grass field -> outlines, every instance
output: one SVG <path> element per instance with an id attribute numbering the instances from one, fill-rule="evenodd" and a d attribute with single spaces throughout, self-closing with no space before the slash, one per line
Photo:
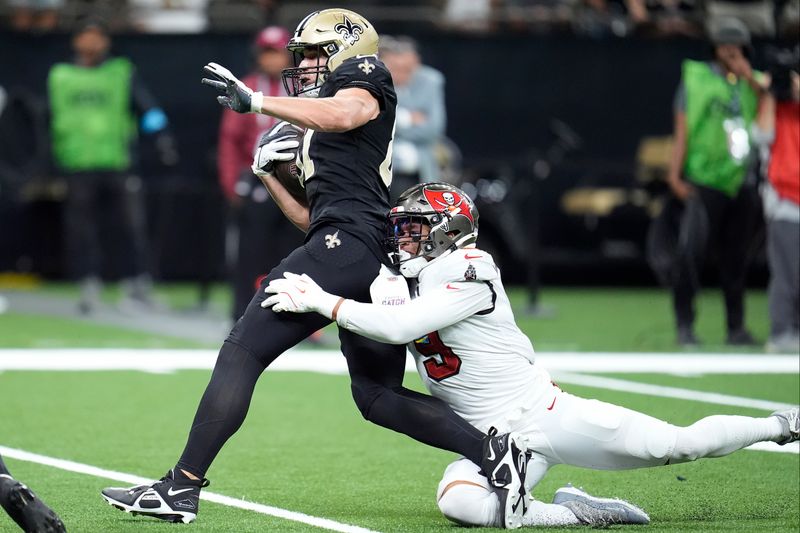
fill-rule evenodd
<path id="1" fill-rule="evenodd" d="M 381 532 L 452 532 L 460 530 L 440 516 L 434 500 L 436 485 L 453 454 L 429 448 L 363 421 L 351 401 L 347 377 L 309 372 L 267 372 L 259 383 L 246 423 L 226 446 L 209 472 L 211 492 Z M 198 400 L 210 373 L 197 370 L 160 374 L 124 371 L 0 371 L 0 446 L 149 478 L 159 478 L 179 456 Z M 654 469 L 624 472 L 598 472 L 561 466 L 553 469 L 535 489 L 534 496 L 548 502 L 557 488 L 570 481 L 594 493 L 628 499 L 646 509 L 653 520 L 647 531 L 750 531 L 795 532 L 800 530 L 800 462 L 798 454 L 745 450 L 728 457 Z M 539 350 L 644 351 L 674 351 L 667 299 L 658 291 L 569 290 L 547 291 L 543 299 L 559 311 L 553 320 L 519 319 Z M 118 512 L 101 501 L 99 489 L 124 483 L 7 457 L 8 467 L 58 511 L 71 532 L 169 531 L 320 531 L 306 523 L 204 501 L 196 524 L 178 526 Z M 171 348 L 210 346 L 189 340 L 94 324 L 82 319 L 10 311 L 0 317 L 0 355 L 3 348 L 100 347 Z M 722 393 L 746 399 L 796 404 L 800 396 L 800 377 L 796 371 L 783 374 L 726 374 L 722 363 L 719 373 L 688 376 L 649 373 L 605 375 L 625 380 L 697 391 Z M 766 415 L 766 410 L 565 384 L 569 392 L 617 403 L 684 425 L 709 414 Z M 707 293 L 702 300 L 698 334 L 709 342 L 706 350 L 724 352 L 719 294 Z M 762 339 L 766 332 L 766 303 L 762 292 L 747 297 L 751 328 Z M 174 306 L 191 305 L 191 289 L 170 286 L 161 295 Z M 42 287 L 36 290 L 55 297 L 73 295 L 70 287 Z M 0 513 L 0 531 L 13 531 L 13 523 Z M 408 373 L 408 385 L 419 389 L 419 378 Z M 223 292 L 211 304 L 225 307 Z M 516 291 L 513 298 L 521 305 L 524 295 Z"/>

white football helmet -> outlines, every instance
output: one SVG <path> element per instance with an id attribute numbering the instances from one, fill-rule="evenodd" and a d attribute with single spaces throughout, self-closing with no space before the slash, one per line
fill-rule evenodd
<path id="1" fill-rule="evenodd" d="M 451 184 L 440 182 L 418 184 L 403 192 L 389 212 L 389 235 L 386 242 L 393 263 L 405 277 L 417 277 L 420 271 L 432 262 L 451 253 L 455 250 L 475 243 L 477 239 L 479 214 L 472 200 L 462 191 Z M 408 228 L 415 224 L 420 224 L 429 228 L 427 236 L 418 231 L 409 233 Z M 410 242 L 419 243 L 415 256 L 401 247 Z"/>

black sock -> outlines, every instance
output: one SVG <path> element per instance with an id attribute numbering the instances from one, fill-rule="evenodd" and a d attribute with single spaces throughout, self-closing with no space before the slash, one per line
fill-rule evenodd
<path id="1" fill-rule="evenodd" d="M 2 456 L 0 456 L 0 474 L 5 474 L 10 476 L 11 475 L 3 461 Z"/>
<path id="2" fill-rule="evenodd" d="M 192 425 L 186 446 L 173 474 L 188 477 L 178 470 L 183 469 L 202 479 L 216 456 L 227 440 L 239 429 L 247 413 L 255 385 L 265 367 L 246 350 L 239 345 L 226 341 L 222 346 L 209 383 L 202 397 Z"/>
<path id="3" fill-rule="evenodd" d="M 486 435 L 459 416 L 445 403 L 439 399 L 404 388 L 400 387 L 393 389 L 387 389 L 374 400 L 367 415 L 368 420 L 387 428 L 405 434 L 418 441 L 438 448 L 458 453 L 480 466 L 483 458 L 483 443 Z"/>

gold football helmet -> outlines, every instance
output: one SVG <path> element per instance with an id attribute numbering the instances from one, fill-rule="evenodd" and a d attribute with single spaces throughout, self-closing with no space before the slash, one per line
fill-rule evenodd
<path id="1" fill-rule="evenodd" d="M 377 55 L 379 37 L 373 26 L 364 17 L 350 10 L 334 8 L 317 11 L 309 14 L 300 22 L 286 47 L 294 55 L 295 67 L 283 70 L 283 81 L 288 94 L 294 96 L 317 96 L 319 89 L 329 74 L 337 68 L 347 59 L 362 55 Z M 307 67 L 297 67 L 304 57 L 304 52 L 310 49 L 316 51 L 318 58 L 322 55 L 327 57 L 327 64 Z M 309 80 L 312 75 L 315 82 L 310 84 L 302 79 Z"/>

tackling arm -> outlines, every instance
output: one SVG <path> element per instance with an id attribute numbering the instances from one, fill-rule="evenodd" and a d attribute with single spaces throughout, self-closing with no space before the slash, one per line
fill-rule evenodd
<path id="1" fill-rule="evenodd" d="M 461 282 L 455 281 L 433 290 L 402 305 L 393 306 L 355 302 L 326 292 L 309 276 L 285 272 L 284 277 L 272 281 L 264 291 L 271 295 L 260 304 L 264 308 L 272 307 L 274 312 L 316 312 L 337 322 L 340 326 L 373 340 L 393 344 L 404 344 L 432 332 L 454 324 L 478 312 L 492 308 L 495 296 L 490 283 L 482 281 Z"/>
<path id="2" fill-rule="evenodd" d="M 418 297 L 403 305 L 391 306 L 356 302 L 352 300 L 346 300 L 340 305 L 336 319 L 339 326 L 376 341 L 392 344 L 405 344 L 432 332 L 454 324 L 490 307 L 492 303 L 492 291 L 485 282 L 453 282 L 445 286 Z"/>

